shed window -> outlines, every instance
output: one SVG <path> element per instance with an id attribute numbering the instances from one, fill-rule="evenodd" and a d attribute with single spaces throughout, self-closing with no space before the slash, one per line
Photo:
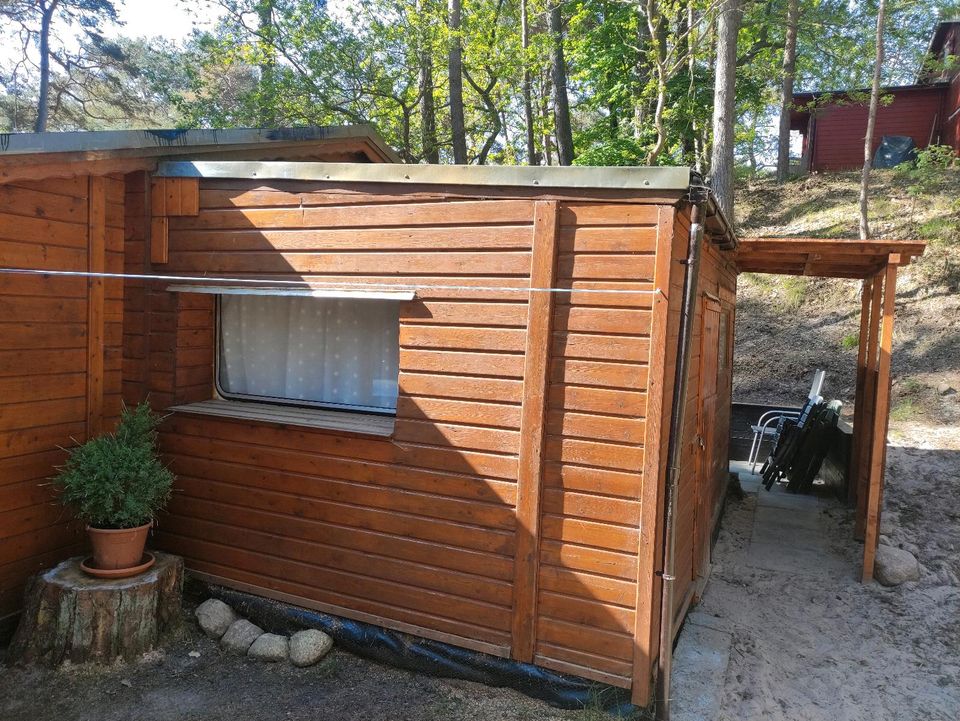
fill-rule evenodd
<path id="1" fill-rule="evenodd" d="M 397 301 L 383 300 L 247 295 L 220 295 L 219 300 L 219 333 L 217 375 L 218 390 L 223 397 L 381 413 L 395 413 L 398 387 L 399 327 L 399 305 Z"/>

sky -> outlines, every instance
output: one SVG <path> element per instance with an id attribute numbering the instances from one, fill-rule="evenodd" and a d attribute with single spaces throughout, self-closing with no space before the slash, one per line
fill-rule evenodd
<path id="1" fill-rule="evenodd" d="M 160 36 L 176 41 L 183 41 L 188 37 L 198 22 L 206 26 L 215 20 L 218 14 L 215 8 L 204 0 L 127 0 L 119 9 L 119 15 L 124 24 L 121 33 L 130 37 L 151 36 Z"/>

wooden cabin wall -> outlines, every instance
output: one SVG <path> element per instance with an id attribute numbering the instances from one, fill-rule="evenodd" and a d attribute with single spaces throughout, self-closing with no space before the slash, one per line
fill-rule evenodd
<path id="1" fill-rule="evenodd" d="M 364 185 L 337 187 L 317 182 L 202 180 L 197 216 L 169 217 L 169 262 L 151 266 L 157 272 L 414 284 L 418 299 L 401 304 L 400 394 L 394 436 L 388 439 L 177 412 L 166 424 L 161 443 L 180 479 L 169 513 L 160 518 L 157 543 L 186 557 L 187 566 L 220 582 L 330 612 L 623 686 L 631 685 L 634 628 L 649 615 L 636 616 L 637 577 L 651 573 L 638 554 L 653 267 L 658 239 L 669 249 L 673 223 L 662 224 L 663 201 L 618 202 L 510 196 L 502 190 L 448 193 Z M 151 336 L 144 377 L 131 378 L 127 387 L 134 396 L 149 390 L 156 406 L 212 397 L 215 336 L 211 296 L 166 293 L 156 286 L 157 303 L 146 305 Z M 618 287 L 645 291 L 636 295 L 548 294 L 528 304 L 527 294 L 505 290 L 546 282 L 577 290 Z M 543 463 L 520 467 L 529 460 L 520 436 L 524 423 L 542 443 Z M 485 290 L 443 289 L 445 285 L 482 286 Z M 530 352 L 546 363 L 539 372 Z"/>
<path id="2" fill-rule="evenodd" d="M 83 550 L 83 531 L 56 502 L 49 480 L 66 455 L 60 450 L 114 425 L 120 411 L 122 292 L 120 281 L 78 277 L 4 274 L 0 280 L 0 526 L 0 619 L 19 610 L 25 580 L 31 575 Z M 122 178 L 78 176 L 68 178 L 0 184 L 0 268 L 121 272 L 122 268 L 124 211 Z"/>
<path id="3" fill-rule="evenodd" d="M 703 247 L 688 375 L 676 517 L 677 528 L 675 614 L 681 617 L 699 590 L 709 559 L 711 537 L 718 522 L 728 477 L 728 445 L 732 392 L 732 355 L 736 286 L 736 271 L 729 254 L 724 253 L 707 239 Z M 674 259 L 686 258 L 690 224 L 689 213 L 677 213 L 674 240 Z M 682 267 L 671 277 L 671 297 L 682 298 L 684 275 Z M 669 416 L 665 415 L 663 423 L 669 423 Z M 674 341 L 668 348 L 677 348 Z"/>
<path id="4" fill-rule="evenodd" d="M 561 228 L 561 260 L 556 284 L 563 288 L 588 286 L 639 290 L 639 294 L 588 294 L 558 295 L 554 310 L 554 336 L 549 383 L 537 613 L 536 664 L 624 687 L 632 686 L 638 574 L 651 572 L 640 567 L 639 546 L 651 322 L 660 215 L 672 215 L 672 208 L 650 205 L 629 209 L 609 204 L 580 209 Z"/>

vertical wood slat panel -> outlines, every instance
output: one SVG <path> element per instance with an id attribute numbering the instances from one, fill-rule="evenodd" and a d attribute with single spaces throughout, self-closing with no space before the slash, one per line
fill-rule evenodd
<path id="1" fill-rule="evenodd" d="M 515 573 L 514 578 L 511 655 L 516 660 L 532 663 L 536 633 L 536 607 L 539 560 L 540 520 L 545 416 L 554 292 L 529 293 L 526 348 L 525 352 L 518 466 Z M 530 281 L 531 288 L 552 288 L 556 277 L 559 204 L 555 201 L 538 201 L 535 205 Z"/>
<path id="2" fill-rule="evenodd" d="M 88 294 L 87 343 L 87 389 L 86 420 L 87 438 L 92 437 L 101 431 L 103 415 L 104 387 L 104 279 L 100 277 L 89 277 L 87 281 Z M 88 207 L 88 252 L 87 267 L 89 272 L 104 273 L 106 234 L 106 208 L 105 177 L 90 176 L 89 180 Z"/>
<path id="3" fill-rule="evenodd" d="M 873 569 L 879 534 L 879 522 L 882 493 L 890 403 L 890 374 L 896 286 L 897 264 L 891 261 L 886 268 L 883 293 L 882 322 L 879 359 L 876 377 L 876 398 L 873 425 L 871 460 L 867 498 L 864 554 L 862 574 L 862 582 L 867 583 L 873 579 Z"/>
<path id="4" fill-rule="evenodd" d="M 642 472 L 641 513 L 634 640 L 632 702 L 645 707 L 652 697 L 652 667 L 657 654 L 660 582 L 655 573 L 659 568 L 658 555 L 663 484 L 660 479 L 666 475 L 666 460 L 661 452 L 664 415 L 669 429 L 670 402 L 668 394 L 672 392 L 672 378 L 666 378 L 666 348 L 669 328 L 670 288 L 676 210 L 672 207 L 660 206 L 659 211 L 654 279 L 654 286 L 658 291 L 653 300 L 648 380 L 644 463 Z"/>

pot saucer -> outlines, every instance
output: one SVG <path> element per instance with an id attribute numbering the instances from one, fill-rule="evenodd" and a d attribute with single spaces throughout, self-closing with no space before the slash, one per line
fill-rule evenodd
<path id="1" fill-rule="evenodd" d="M 125 578 L 137 575 L 147 570 L 154 565 L 156 558 L 149 552 L 145 552 L 141 558 L 139 564 L 133 567 L 118 569 L 102 569 L 93 565 L 93 557 L 88 557 L 81 561 L 80 566 L 81 570 L 88 574 L 99 578 L 112 579 L 116 579 Z"/>

